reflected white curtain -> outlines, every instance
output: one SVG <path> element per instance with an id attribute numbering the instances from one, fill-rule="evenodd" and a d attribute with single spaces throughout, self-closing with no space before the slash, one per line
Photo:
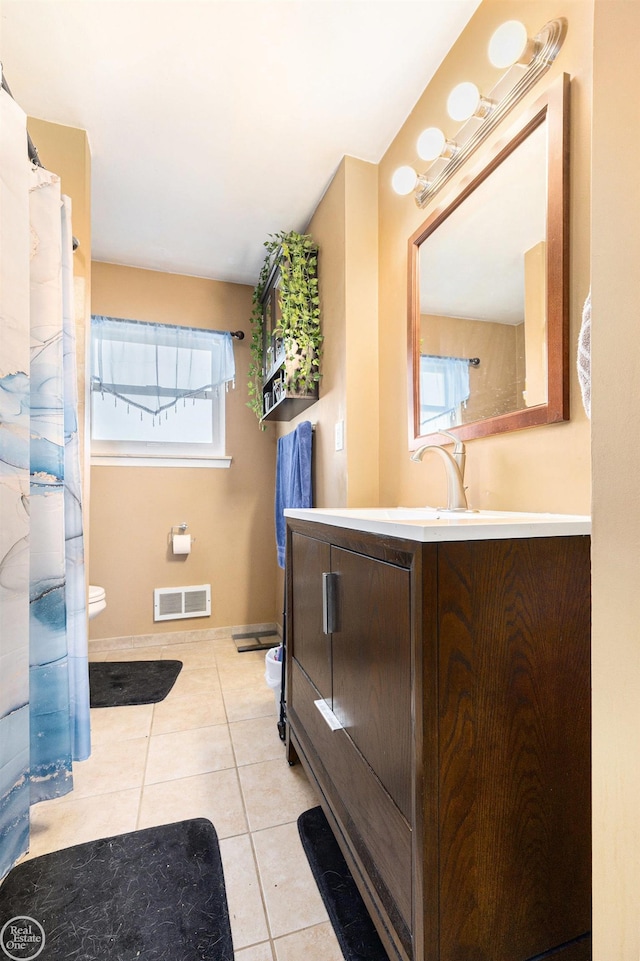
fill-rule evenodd
<path id="1" fill-rule="evenodd" d="M 90 746 L 87 644 L 79 465 L 73 408 L 78 396 L 71 396 L 69 414 L 65 419 L 65 381 L 76 380 L 69 215 L 63 207 L 58 176 L 28 163 L 25 115 L 4 91 L 0 95 L 0 879 L 29 845 L 29 807 L 34 802 L 65 794 L 72 789 L 72 758 L 88 757 Z M 64 354 L 71 365 L 65 372 Z M 63 269 L 63 218 L 65 265 Z"/>
<path id="2" fill-rule="evenodd" d="M 470 395 L 469 363 L 468 359 L 430 355 L 420 355 L 420 433 L 424 434 L 453 426 L 457 424 L 462 404 L 466 403 Z"/>

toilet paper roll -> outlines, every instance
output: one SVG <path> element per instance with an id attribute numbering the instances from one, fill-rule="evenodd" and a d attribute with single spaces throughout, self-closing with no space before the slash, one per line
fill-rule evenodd
<path id="1" fill-rule="evenodd" d="M 172 537 L 172 546 L 173 554 L 183 555 L 191 553 L 191 535 L 184 534 L 176 535 L 175 533 Z"/>

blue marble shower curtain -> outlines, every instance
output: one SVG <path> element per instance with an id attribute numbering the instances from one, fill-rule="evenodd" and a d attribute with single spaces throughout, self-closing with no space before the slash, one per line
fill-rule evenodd
<path id="1" fill-rule="evenodd" d="M 30 241 L 29 218 L 29 169 L 24 160 L 26 128 L 24 115 L 4 91 L 0 91 L 0 701 L 0 878 L 28 847 L 29 825 L 29 404 L 29 255 Z"/>
<path id="2" fill-rule="evenodd" d="M 27 163 L 25 117 L 3 90 L 0 99 L 0 858 L 0 879 L 29 845 L 29 804 L 68 793 L 72 788 L 72 758 L 81 759 L 89 754 L 89 704 L 85 598 L 79 461 L 77 454 L 76 391 L 71 389 L 69 410 L 65 413 L 65 390 L 76 381 L 69 214 L 64 210 L 57 176 Z"/>
<path id="3" fill-rule="evenodd" d="M 64 399 L 64 490 L 65 558 L 67 636 L 72 748 L 73 760 L 84 760 L 90 756 L 90 705 L 88 662 L 88 644 L 82 498 L 82 482 L 78 425 L 78 399 L 73 277 L 73 239 L 71 221 L 71 202 L 68 197 L 62 196 L 62 275 L 63 343 Z"/>
<path id="4" fill-rule="evenodd" d="M 65 794 L 72 788 L 72 767 L 68 664 L 66 634 L 64 510 L 64 445 L 63 362 L 60 215 L 60 187 L 58 179 L 42 168 L 33 168 L 30 189 L 30 218 L 32 238 L 30 293 L 31 342 L 30 389 L 30 618 L 29 629 L 30 663 L 30 772 L 31 802 Z"/>

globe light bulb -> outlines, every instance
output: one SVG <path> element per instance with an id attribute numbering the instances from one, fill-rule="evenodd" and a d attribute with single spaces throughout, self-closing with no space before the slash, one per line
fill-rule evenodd
<path id="1" fill-rule="evenodd" d="M 529 62 L 534 54 L 533 44 L 529 40 L 526 28 L 520 21 L 510 20 L 504 23 L 494 32 L 489 43 L 488 52 L 489 59 L 493 66 L 500 68 L 507 68 L 518 62 Z"/>
<path id="2" fill-rule="evenodd" d="M 418 180 L 418 176 L 411 166 L 400 166 L 394 173 L 392 179 L 392 186 L 395 192 L 401 195 L 408 195 L 415 187 Z"/>
<path id="3" fill-rule="evenodd" d="M 417 142 L 417 151 L 420 158 L 424 160 L 433 160 L 441 154 L 446 142 L 444 133 L 438 127 L 429 127 L 422 132 Z"/>
<path id="4" fill-rule="evenodd" d="M 460 122 L 465 121 L 474 115 L 480 103 L 480 93 L 476 85 L 470 82 L 464 82 L 457 85 L 450 93 L 447 102 L 447 110 L 449 115 L 452 119 Z"/>

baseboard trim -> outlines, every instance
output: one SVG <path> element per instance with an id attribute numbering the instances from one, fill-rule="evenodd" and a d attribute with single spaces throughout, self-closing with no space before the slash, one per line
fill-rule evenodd
<path id="1" fill-rule="evenodd" d="M 100 653 L 110 653 L 116 651 L 129 652 L 133 650 L 153 647 L 178 645 L 204 641 L 214 641 L 239 635 L 272 634 L 281 634 L 280 626 L 273 623 L 256 624 L 236 625 L 206 629 L 168 632 L 158 632 L 141 635 L 133 635 L 105 638 L 90 639 L 88 643 L 88 652 L 90 656 Z"/>

